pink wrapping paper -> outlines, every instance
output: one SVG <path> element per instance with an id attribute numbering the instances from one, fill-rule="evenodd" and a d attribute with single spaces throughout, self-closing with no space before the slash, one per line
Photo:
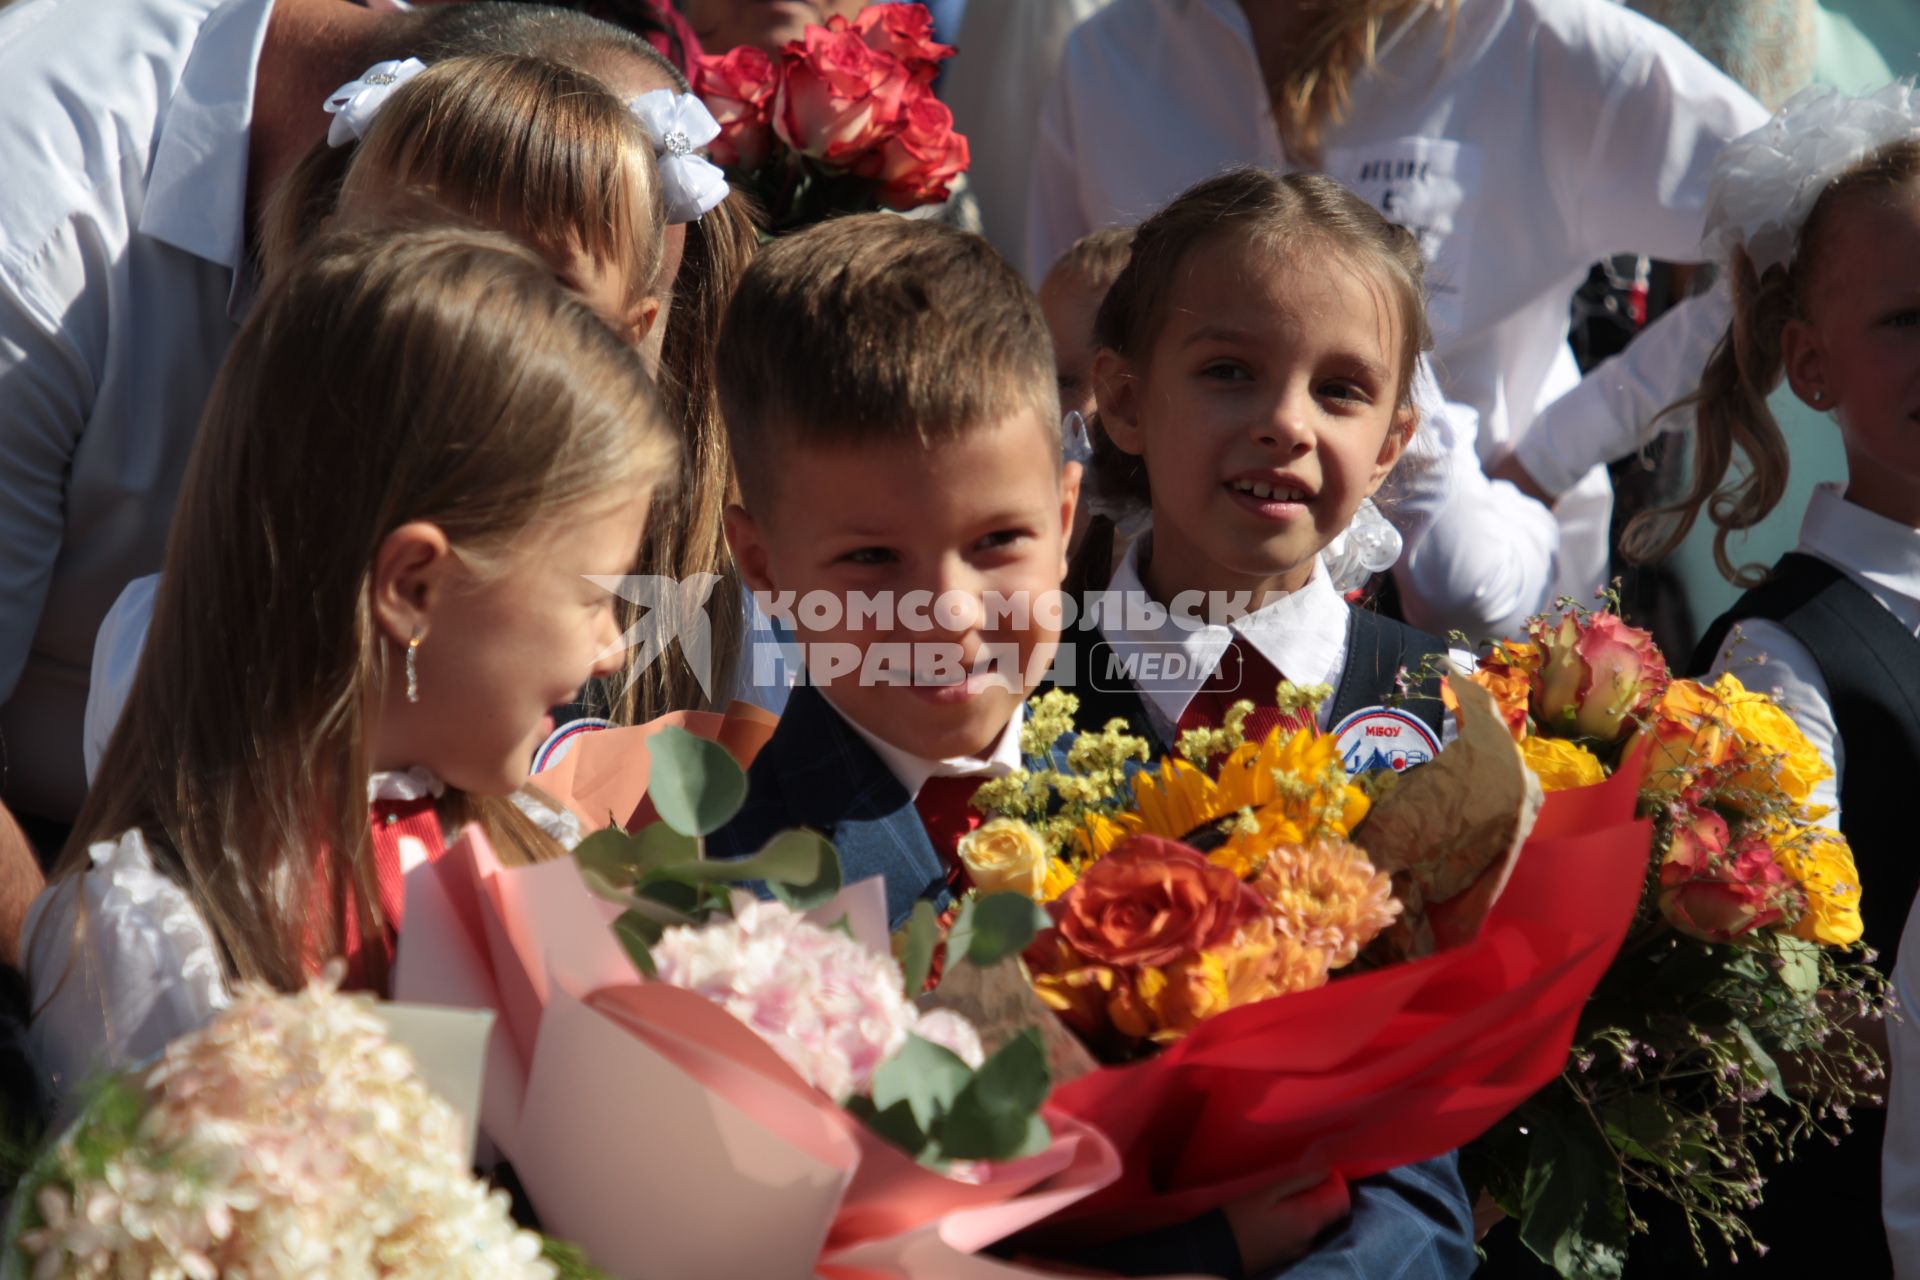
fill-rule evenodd
<path id="1" fill-rule="evenodd" d="M 997 1166 L 980 1186 L 951 1179 L 916 1165 L 803 1081 L 764 1041 L 722 1009 L 688 991 L 639 980 L 609 928 L 617 909 L 591 896 L 570 861 L 503 869 L 479 829 L 470 827 L 442 858 L 411 873 L 394 982 L 396 999 L 495 1009 L 481 1127 L 511 1161 L 547 1231 L 576 1243 L 613 1275 L 811 1276 L 845 1256 L 874 1276 L 949 1276 L 948 1262 L 1030 1226 L 1117 1177 L 1118 1157 L 1102 1135 L 1077 1119 L 1049 1113 L 1056 1141 L 1042 1154 Z M 846 916 L 866 936 L 879 883 L 870 880 L 815 914 L 826 921 Z M 961 1274 L 1023 1276 L 986 1262 Z"/>

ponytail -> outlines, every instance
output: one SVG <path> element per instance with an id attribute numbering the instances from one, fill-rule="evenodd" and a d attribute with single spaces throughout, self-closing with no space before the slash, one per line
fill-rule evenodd
<path id="1" fill-rule="evenodd" d="M 1769 573 L 1756 564 L 1735 568 L 1726 550 L 1729 534 L 1753 528 L 1775 508 L 1784 494 L 1790 462 L 1786 440 L 1767 402 L 1784 375 L 1782 334 L 1788 321 L 1805 315 L 1809 292 L 1827 248 L 1839 235 L 1835 225 L 1840 211 L 1857 198 L 1875 198 L 1920 178 L 1920 138 L 1906 138 L 1881 147 L 1827 184 L 1798 229 L 1792 258 L 1758 273 L 1745 248 L 1734 249 L 1729 264 L 1733 296 L 1733 320 L 1703 369 L 1700 385 L 1693 394 L 1662 411 L 1659 420 L 1690 409 L 1695 419 L 1693 474 L 1686 493 L 1675 503 L 1642 513 L 1629 524 L 1622 548 L 1635 563 L 1650 563 L 1668 555 L 1687 537 L 1703 507 L 1716 528 L 1713 558 L 1723 577 L 1746 589 L 1765 581 Z M 1726 482 L 1736 446 L 1745 458 L 1746 470 L 1737 480 Z"/>
<path id="2" fill-rule="evenodd" d="M 1733 284 L 1733 320 L 1704 367 L 1698 390 L 1663 411 L 1656 421 L 1691 410 L 1695 420 L 1693 473 L 1686 491 L 1676 502 L 1636 515 L 1626 531 L 1622 547 L 1629 558 L 1643 565 L 1666 557 L 1684 541 L 1704 507 L 1715 530 L 1713 549 L 1716 566 L 1725 579 L 1745 589 L 1765 581 L 1766 571 L 1758 565 L 1734 566 L 1726 548 L 1730 534 L 1752 528 L 1779 504 L 1791 469 L 1787 443 L 1767 401 L 1783 376 L 1782 330 L 1797 312 L 1794 274 L 1789 267 L 1774 266 L 1760 277 L 1744 249 L 1736 250 L 1729 266 Z M 1746 462 L 1743 474 L 1728 481 L 1736 447 Z"/>

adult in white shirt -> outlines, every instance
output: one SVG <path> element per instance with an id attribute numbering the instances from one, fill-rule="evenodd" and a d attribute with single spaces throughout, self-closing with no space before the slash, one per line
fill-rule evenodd
<path id="1" fill-rule="evenodd" d="M 0 12 L 0 174 L 0 447 L 0 735 L 7 743 L 4 803 L 55 825 L 72 819 L 84 794 L 80 732 L 90 661 L 101 618 L 129 580 L 158 569 L 177 492 L 205 400 L 252 289 L 247 265 L 249 215 L 273 184 L 327 127 L 312 105 L 375 61 L 404 52 L 428 16 L 374 12 L 340 0 L 36 0 L 20 0 Z"/>
<path id="2" fill-rule="evenodd" d="M 958 51 L 944 73 L 939 94 L 954 113 L 956 128 L 969 139 L 972 162 L 967 174 L 968 189 L 977 206 L 983 235 L 1009 260 L 1019 260 L 1024 239 L 1035 138 L 1034 126 L 1056 76 L 1064 45 L 1072 29 L 1112 0 L 969 0 L 955 43 Z"/>
<path id="3" fill-rule="evenodd" d="M 1448 516 L 1472 532 L 1418 573 L 1398 573 L 1413 618 L 1425 626 L 1501 631 L 1561 593 L 1586 596 L 1606 576 L 1611 489 L 1596 461 L 1628 451 L 1660 408 L 1688 392 L 1728 317 L 1724 296 L 1687 302 L 1582 386 L 1567 342 L 1569 297 L 1595 259 L 1629 250 L 1677 261 L 1698 261 L 1707 170 L 1723 142 L 1762 123 L 1765 109 L 1671 33 L 1604 0 L 1460 0 L 1450 22 L 1446 5 L 1409 3 L 1380 30 L 1374 66 L 1356 71 L 1348 109 L 1322 127 L 1315 163 L 1296 161 L 1283 143 L 1262 61 L 1298 38 L 1302 7 L 1240 0 L 1118 0 L 1073 33 L 1039 130 L 1026 248 L 1028 272 L 1037 275 L 1078 236 L 1101 225 L 1136 222 L 1194 183 L 1235 162 L 1321 168 L 1418 233 L 1428 253 L 1437 366 L 1448 397 L 1478 412 L 1478 457 L 1495 464 L 1516 444 L 1524 467 L 1559 492 L 1557 557 L 1547 573 L 1537 559 L 1545 548 L 1507 546 L 1501 527 L 1525 499 L 1505 485 L 1477 493 Z M 1528 441 L 1540 432 L 1557 447 L 1578 440 L 1580 469 L 1567 479 Z M 1476 583 L 1498 579 L 1536 590 L 1529 600 L 1462 597 Z"/>

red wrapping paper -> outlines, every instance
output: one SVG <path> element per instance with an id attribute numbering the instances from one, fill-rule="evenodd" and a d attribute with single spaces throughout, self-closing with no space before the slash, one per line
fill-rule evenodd
<path id="1" fill-rule="evenodd" d="M 1060 1212 L 1027 1239 L 1048 1248 L 1106 1241 L 1187 1220 L 1265 1187 L 1305 1173 L 1335 1170 L 1351 1180 L 1444 1154 L 1479 1136 L 1563 1070 L 1581 1009 L 1623 942 L 1642 892 L 1651 844 L 1651 823 L 1633 820 L 1641 770 L 1625 767 L 1605 784 L 1549 795 L 1505 889 L 1472 941 L 1420 960 L 1336 980 L 1325 987 L 1236 1009 L 1214 1018 L 1151 1059 L 1097 1071 L 1056 1089 L 1051 1104 L 1100 1128 L 1119 1148 L 1125 1169 L 1118 1181 Z"/>

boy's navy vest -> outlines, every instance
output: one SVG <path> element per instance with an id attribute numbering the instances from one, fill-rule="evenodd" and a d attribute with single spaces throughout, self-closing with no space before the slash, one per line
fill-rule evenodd
<path id="1" fill-rule="evenodd" d="M 1841 571 L 1814 557 L 1792 552 L 1778 562 L 1768 583 L 1750 591 L 1709 628 L 1694 656 L 1693 671 L 1708 671 L 1735 622 L 1759 618 L 1780 626 L 1810 652 L 1824 677 L 1838 734 L 1834 749 L 1841 776 L 1841 824 L 1851 846 L 1862 886 L 1864 941 L 1878 953 L 1877 964 L 1888 970 L 1920 883 L 1920 851 L 1916 851 L 1909 800 L 1920 763 L 1920 642 L 1866 591 Z M 1892 1263 L 1880 1213 L 1880 1152 L 1886 1130 L 1884 1109 L 1856 1109 L 1851 1131 L 1836 1147 L 1817 1140 L 1802 1144 L 1793 1161 L 1769 1174 L 1762 1208 L 1747 1216 L 1757 1235 L 1771 1246 L 1766 1258 L 1712 1271 L 1741 1280 L 1816 1274 L 1833 1266 L 1832 1241 L 1846 1238 L 1855 1252 L 1847 1271 L 1859 1275 L 1891 1275 Z M 1765 687 L 1765 666 L 1756 669 L 1750 682 Z"/>
<path id="2" fill-rule="evenodd" d="M 1346 662 L 1333 695 L 1330 724 L 1336 724 L 1355 711 L 1385 704 L 1398 694 L 1398 678 L 1403 669 L 1411 674 L 1438 666 L 1435 660 L 1449 652 L 1444 642 L 1392 619 L 1350 605 Z M 1086 659 L 1078 664 L 1077 682 L 1070 690 L 1078 699 L 1077 728 L 1096 731 L 1115 718 L 1126 721 L 1129 733 L 1147 740 L 1157 754 L 1168 754 L 1174 747 L 1157 728 L 1138 689 L 1129 681 L 1104 679 L 1098 665 L 1104 663 L 1108 648 L 1097 631 L 1079 631 Z M 1426 723 L 1437 739 L 1442 736 L 1444 713 L 1437 672 L 1432 671 L 1413 687 L 1400 709 Z"/>
<path id="3" fill-rule="evenodd" d="M 1750 591 L 1710 627 L 1694 657 L 1693 671 L 1708 671 L 1735 622 L 1758 618 L 1780 626 L 1811 653 L 1828 687 L 1831 710 L 1838 730 L 1834 756 L 1840 777 L 1841 826 L 1851 846 L 1863 887 L 1862 908 L 1866 943 L 1877 952 L 1881 966 L 1890 967 L 1909 912 L 1920 889 L 1920 851 L 1915 838 L 1916 819 L 1909 805 L 1920 767 L 1920 641 L 1863 588 L 1838 569 L 1815 557 L 1793 552 L 1779 560 L 1768 583 Z M 1766 687 L 1764 665 L 1742 681 Z M 1736 650 L 1732 670 L 1743 675 Z"/>

